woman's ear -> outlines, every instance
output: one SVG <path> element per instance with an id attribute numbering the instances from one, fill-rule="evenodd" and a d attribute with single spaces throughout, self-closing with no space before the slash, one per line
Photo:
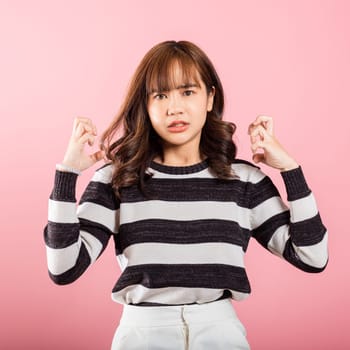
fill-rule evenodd
<path id="1" fill-rule="evenodd" d="M 214 101 L 215 92 L 215 88 L 216 87 L 212 86 L 210 92 L 209 90 L 208 96 L 207 111 L 210 112 L 212 110 Z"/>

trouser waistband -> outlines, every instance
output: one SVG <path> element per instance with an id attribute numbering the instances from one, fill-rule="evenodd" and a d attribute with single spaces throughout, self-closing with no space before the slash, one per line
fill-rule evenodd
<path id="1" fill-rule="evenodd" d="M 122 316 L 119 323 L 124 326 L 158 326 L 183 324 L 183 322 L 190 323 L 214 322 L 226 319 L 230 317 L 237 317 L 236 313 L 229 298 L 202 304 L 181 305 L 171 306 L 148 306 L 124 305 Z"/>

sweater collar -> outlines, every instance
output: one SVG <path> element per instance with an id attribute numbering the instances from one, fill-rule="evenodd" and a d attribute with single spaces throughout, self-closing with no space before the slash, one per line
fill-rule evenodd
<path id="1" fill-rule="evenodd" d="M 170 174 L 175 174 L 179 175 L 196 173 L 208 168 L 209 165 L 206 159 L 196 164 L 185 166 L 171 166 L 158 163 L 154 161 L 151 161 L 150 167 L 155 170 L 165 173 Z"/>

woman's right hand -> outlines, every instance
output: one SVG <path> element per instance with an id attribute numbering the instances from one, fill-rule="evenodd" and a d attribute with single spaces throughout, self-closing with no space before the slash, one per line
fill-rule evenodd
<path id="1" fill-rule="evenodd" d="M 105 154 L 101 150 L 89 155 L 84 153 L 84 146 L 87 141 L 89 146 L 93 146 L 95 139 L 97 135 L 97 131 L 96 127 L 89 118 L 77 117 L 74 120 L 73 130 L 62 164 L 80 171 L 82 171 L 90 167 L 103 158 Z"/>

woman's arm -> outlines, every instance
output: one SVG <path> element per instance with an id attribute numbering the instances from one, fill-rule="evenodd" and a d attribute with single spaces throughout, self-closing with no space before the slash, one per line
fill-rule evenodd
<path id="1" fill-rule="evenodd" d="M 284 204 L 277 189 L 268 176 L 258 169 L 252 178 L 252 182 L 250 190 L 251 225 L 252 235 L 259 243 L 271 252 L 285 259 L 295 266 L 307 272 L 321 272 L 326 267 L 328 260 L 328 248 L 327 244 L 328 238 L 327 230 L 323 224 L 313 194 L 307 184 L 303 173 L 300 167 L 281 173 L 286 187 L 289 207 Z"/>
<path id="2" fill-rule="evenodd" d="M 321 272 L 328 263 L 328 233 L 321 219 L 313 193 L 308 186 L 301 168 L 295 160 L 288 154 L 275 137 L 273 133 L 273 122 L 271 117 L 265 116 L 259 116 L 249 127 L 248 133 L 250 134 L 253 159 L 256 163 L 262 162 L 280 171 L 285 184 L 288 198 L 289 208 L 283 203 L 277 189 L 269 178 L 258 169 L 255 174 L 251 190 L 252 235 L 267 249 L 285 259 L 302 270 L 309 272 Z M 260 148 L 264 153 L 257 153 Z"/>
<path id="3" fill-rule="evenodd" d="M 110 237 L 116 230 L 116 214 L 118 207 L 110 182 L 111 178 L 111 166 L 106 165 L 97 170 L 84 192 L 77 208 L 76 205 L 75 191 L 78 174 L 90 167 L 103 158 L 105 152 L 99 151 L 90 154 L 85 152 L 85 143 L 93 146 L 98 130 L 89 118 L 78 117 L 74 119 L 72 132 L 62 164 L 56 165 L 56 169 L 54 187 L 49 199 L 48 216 L 48 222 L 44 229 L 44 237 L 46 245 L 49 274 L 53 281 L 58 284 L 66 284 L 74 281 L 98 258 L 105 248 Z"/>
<path id="4" fill-rule="evenodd" d="M 111 165 L 106 165 L 96 171 L 84 192 L 77 207 L 75 195 L 76 183 L 78 175 L 73 173 L 56 170 L 54 186 L 49 199 L 48 214 L 48 222 L 44 229 L 44 237 L 46 246 L 48 269 L 51 279 L 58 284 L 67 284 L 76 280 L 101 254 L 106 247 L 109 239 L 117 230 L 119 206 L 110 183 L 111 173 Z"/>

